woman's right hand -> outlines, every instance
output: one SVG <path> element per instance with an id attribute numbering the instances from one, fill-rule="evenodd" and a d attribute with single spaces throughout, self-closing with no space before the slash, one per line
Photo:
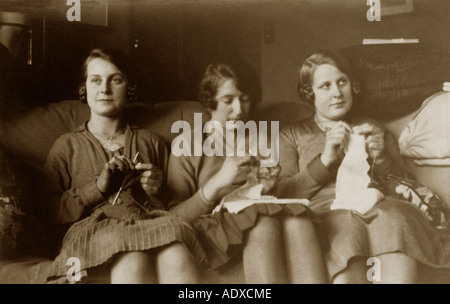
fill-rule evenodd
<path id="1" fill-rule="evenodd" d="M 104 166 L 104 168 L 97 180 L 97 186 L 100 191 L 104 194 L 108 194 L 115 191 L 118 191 L 122 183 L 124 178 L 128 172 L 134 168 L 134 166 L 131 161 L 127 157 L 123 156 L 115 156 L 108 162 Z"/>
<path id="2" fill-rule="evenodd" d="M 340 120 L 337 125 L 326 133 L 326 137 L 324 149 L 321 155 L 321 161 L 328 169 L 336 165 L 339 165 L 343 158 L 345 154 L 346 149 L 350 139 L 351 127 L 346 123 Z"/>
<path id="3" fill-rule="evenodd" d="M 219 198 L 218 196 L 220 191 L 224 188 L 230 185 L 235 181 L 238 176 L 244 172 L 249 172 L 249 165 L 252 159 L 252 156 L 231 156 L 226 158 L 219 171 L 204 185 L 203 189 L 203 193 L 205 197 L 208 201 L 213 202 L 217 201 Z"/>

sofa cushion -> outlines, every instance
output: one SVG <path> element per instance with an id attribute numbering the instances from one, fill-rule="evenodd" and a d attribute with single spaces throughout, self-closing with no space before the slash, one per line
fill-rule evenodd
<path id="1" fill-rule="evenodd" d="M 435 193 L 441 198 L 448 208 L 450 208 L 450 189 L 448 185 L 450 178 L 450 166 L 423 166 L 415 164 L 411 159 L 406 159 L 407 166 L 411 171 L 416 180 L 427 187 Z"/>
<path id="2" fill-rule="evenodd" d="M 25 113 L 21 116 L 4 122 L 0 138 L 6 149 L 11 156 L 21 162 L 38 170 L 42 169 L 49 151 L 54 141 L 63 134 L 71 131 L 80 125 L 89 118 L 89 107 L 77 100 L 66 100 L 37 107 Z M 161 137 L 169 145 L 178 134 L 171 132 L 171 126 L 175 121 L 183 120 L 194 126 L 194 113 L 202 113 L 202 121 L 205 122 L 210 119 L 210 114 L 198 101 L 172 101 L 153 104 L 140 103 L 127 106 L 125 114 L 127 119 L 132 124 L 148 128 Z M 280 127 L 284 125 L 306 117 L 312 113 L 312 107 L 302 102 L 287 102 L 285 103 L 273 103 L 261 104 L 251 112 L 250 118 L 255 120 L 272 121 L 280 121 Z"/>
<path id="3" fill-rule="evenodd" d="M 401 155 L 415 160 L 413 162 L 424 165 L 450 165 L 450 123 L 449 119 L 450 111 L 450 92 L 439 92 L 425 100 L 418 112 L 411 120 L 401 134 L 399 140 L 399 144 Z"/>
<path id="4" fill-rule="evenodd" d="M 133 118 L 138 120 L 143 119 L 137 123 L 146 127 L 147 127 L 162 138 L 169 145 L 169 149 L 172 141 L 179 133 L 172 133 L 171 130 L 172 124 L 177 121 L 182 120 L 186 121 L 190 126 L 194 126 L 194 113 L 201 113 L 203 123 L 210 119 L 210 115 L 206 109 L 202 106 L 200 102 L 194 101 L 172 101 L 170 102 L 166 102 L 158 103 L 147 109 L 141 105 L 128 108 L 129 121 L 133 121 Z M 147 111 L 147 115 L 142 115 L 138 113 L 140 111 Z"/>
<path id="5" fill-rule="evenodd" d="M 80 125 L 89 118 L 89 106 L 77 100 L 66 100 L 59 102 L 50 104 L 34 108 L 18 117 L 4 122 L 0 139 L 6 149 L 14 158 L 19 159 L 27 164 L 39 169 L 43 167 L 48 153 L 52 145 L 57 138 L 63 134 L 71 131 Z M 162 137 L 168 144 L 177 135 L 170 132 L 172 123 L 181 119 L 193 123 L 193 112 L 203 112 L 207 118 L 208 115 L 199 102 L 193 101 L 173 101 L 153 105 L 142 103 L 129 105 L 126 109 L 125 115 L 130 123 L 143 127 L 147 127 Z"/>
<path id="6" fill-rule="evenodd" d="M 444 126 L 447 125 L 445 111 L 443 112 L 443 108 L 437 107 L 427 114 L 429 117 L 428 122 L 413 132 L 411 128 L 406 127 L 411 124 L 417 125 L 414 121 L 422 108 L 419 105 L 418 109 L 409 114 L 386 123 L 387 128 L 391 131 L 397 141 L 399 141 L 401 136 L 408 137 L 409 142 L 415 142 L 419 147 L 428 146 L 428 153 L 436 153 L 437 147 L 430 141 L 433 139 L 440 141 L 440 145 L 445 144 L 450 135 L 445 127 L 440 127 L 439 130 L 432 128 L 440 123 Z M 448 186 L 448 180 L 450 180 L 450 166 L 446 165 L 425 165 L 415 162 L 415 158 L 410 158 L 402 156 L 412 176 L 419 182 L 431 190 L 450 208 L 450 189 Z M 423 99 L 424 105 L 434 101 L 443 102 L 445 107 L 445 101 L 448 100 L 448 94 L 442 92 Z M 426 134 L 422 140 L 417 140 L 412 132 L 422 134 L 426 131 L 437 134 L 433 136 Z M 400 147 L 404 155 L 411 154 L 407 149 L 409 148 L 404 144 Z M 437 111 L 440 113 L 435 113 Z"/>
<path id="7" fill-rule="evenodd" d="M 87 105 L 75 100 L 69 100 L 37 107 L 3 123 L 2 133 L 0 139 L 8 152 L 12 157 L 21 161 L 35 168 L 41 168 L 45 162 L 48 153 L 52 145 L 56 138 L 65 133 L 69 132 L 79 125 L 83 121 L 88 118 L 89 109 Z"/>

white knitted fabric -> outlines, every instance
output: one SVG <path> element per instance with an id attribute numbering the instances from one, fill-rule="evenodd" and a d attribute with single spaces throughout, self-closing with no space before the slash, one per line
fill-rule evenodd
<path id="1" fill-rule="evenodd" d="M 362 214 L 366 213 L 379 201 L 385 196 L 378 190 L 373 188 L 367 188 L 371 180 L 369 173 L 370 167 L 367 160 L 368 156 L 365 147 L 365 139 L 363 135 L 352 134 L 347 152 L 340 166 L 337 174 L 336 189 L 336 199 L 330 207 L 331 210 L 341 209 L 354 210 Z"/>

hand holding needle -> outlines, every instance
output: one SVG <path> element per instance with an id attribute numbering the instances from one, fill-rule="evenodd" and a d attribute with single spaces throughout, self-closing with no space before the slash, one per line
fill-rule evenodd
<path id="1" fill-rule="evenodd" d="M 123 189 L 123 184 L 122 184 L 113 200 L 112 205 L 115 205 L 117 201 L 119 196 Z M 139 152 L 137 152 L 134 157 L 132 161 L 133 164 L 135 165 L 137 161 L 139 154 Z"/>

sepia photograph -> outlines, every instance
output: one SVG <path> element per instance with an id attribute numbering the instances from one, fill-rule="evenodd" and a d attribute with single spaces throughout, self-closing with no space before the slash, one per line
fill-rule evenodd
<path id="1" fill-rule="evenodd" d="M 153 289 L 174 300 L 278 299 L 280 286 L 302 284 L 450 284 L 450 17 L 450 0 L 1 0 L 0 5 L 0 284 L 150 284 L 171 285 L 170 289 Z"/>

